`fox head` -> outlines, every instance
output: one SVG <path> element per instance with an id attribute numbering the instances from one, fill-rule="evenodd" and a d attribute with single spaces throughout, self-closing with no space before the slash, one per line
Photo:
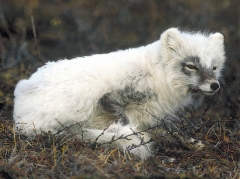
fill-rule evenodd
<path id="1" fill-rule="evenodd" d="M 221 75 L 221 71 L 224 65 L 225 60 L 224 43 L 224 39 L 222 34 L 218 33 L 210 34 L 208 35 L 200 33 L 195 33 L 181 32 L 175 28 L 171 28 L 164 32 L 161 36 L 161 53 L 162 64 L 167 75 L 167 80 L 170 85 L 176 89 L 186 93 L 198 93 L 206 95 L 212 95 L 219 90 L 220 86 L 219 79 Z"/>

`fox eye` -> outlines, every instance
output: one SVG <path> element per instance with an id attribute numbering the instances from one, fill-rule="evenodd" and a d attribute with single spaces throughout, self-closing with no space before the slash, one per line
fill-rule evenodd
<path id="1" fill-rule="evenodd" d="M 217 69 L 216 65 L 214 68 L 213 66 L 213 70 L 216 70 Z"/>
<path id="2" fill-rule="evenodd" d="M 193 65 L 186 65 L 187 68 L 197 70 L 199 69 Z"/>

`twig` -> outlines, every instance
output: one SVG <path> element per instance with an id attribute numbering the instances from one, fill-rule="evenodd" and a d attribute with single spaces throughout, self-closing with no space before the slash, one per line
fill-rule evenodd
<path id="1" fill-rule="evenodd" d="M 3 124 L 1 124 L 0 132 L 4 134 L 9 140 L 13 141 L 13 138 L 11 137 L 7 134 L 7 130 L 6 127 L 3 126 Z M 13 135 L 13 134 L 12 133 L 12 135 Z"/>
<path id="2" fill-rule="evenodd" d="M 15 45 L 16 43 L 15 39 L 13 38 L 12 34 L 9 30 L 6 18 L 5 17 L 3 11 L 3 9 L 1 1 L 0 2 L 0 19 L 2 23 L 3 27 L 7 34 L 11 42 L 11 43 Z"/>
<path id="3" fill-rule="evenodd" d="M 127 150 L 131 150 L 135 148 L 139 147 L 143 145 L 145 145 L 152 142 L 154 140 L 151 138 L 146 142 L 145 143 L 142 139 L 140 143 L 140 144 L 137 145 L 133 144 L 132 145 L 127 147 Z"/>
<path id="4" fill-rule="evenodd" d="M 33 32 L 35 43 L 37 43 L 38 42 L 37 37 L 35 25 L 34 18 L 35 17 L 31 16 L 31 20 Z"/>
<path id="5" fill-rule="evenodd" d="M 6 54 L 6 50 L 3 44 L 5 44 L 3 42 L 3 38 L 1 34 L 0 36 L 0 42 L 1 56 L 1 67 L 5 66 L 4 65 L 4 60 L 6 56 L 7 52 Z"/>
<path id="6" fill-rule="evenodd" d="M 73 124 L 69 126 L 65 126 L 60 122 L 56 119 L 55 120 L 62 126 L 60 127 L 64 127 L 64 128 L 59 130 L 54 134 L 52 135 L 55 136 L 59 134 L 65 130 L 67 130 L 72 127 L 76 125 L 81 126 L 81 122 L 74 124 Z M 81 129 L 82 129 L 82 128 L 81 127 Z M 83 133 L 82 134 L 83 136 Z"/>
<path id="7" fill-rule="evenodd" d="M 38 57 L 43 60 L 45 59 L 42 59 L 41 50 L 40 52 L 39 43 L 39 39 L 38 41 L 36 30 L 34 17 L 32 16 L 31 15 L 31 20 L 33 33 L 34 37 L 34 42 L 36 49 Z"/>
<path id="8" fill-rule="evenodd" d="M 95 140 L 94 143 L 97 143 L 97 140 L 100 139 L 98 138 L 104 134 L 104 133 L 109 127 L 113 122 L 112 120 L 109 124 L 102 132 Z M 113 139 L 112 138 L 112 140 L 113 140 Z"/>
<path id="9" fill-rule="evenodd" d="M 149 127 L 151 126 L 149 126 L 145 129 L 137 132 L 133 131 L 134 132 L 125 136 L 124 135 L 124 134 L 118 137 L 119 138 L 112 137 L 112 140 L 107 142 L 100 143 L 97 145 L 101 145 L 110 144 L 118 140 L 124 139 L 126 140 L 130 140 L 132 139 L 127 138 L 131 136 L 140 134 L 149 130 L 154 129 L 158 127 L 161 127 L 161 125 L 157 123 L 157 125 L 153 126 Z"/>

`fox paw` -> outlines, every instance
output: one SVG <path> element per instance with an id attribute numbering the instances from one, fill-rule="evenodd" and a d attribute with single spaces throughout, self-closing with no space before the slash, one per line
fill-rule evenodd
<path id="1" fill-rule="evenodd" d="M 174 132 L 174 136 L 178 138 L 182 143 L 185 146 L 192 150 L 201 150 L 205 148 L 206 146 L 203 142 L 197 139 L 194 139 L 194 138 L 183 135 L 179 134 L 181 133 L 176 132 L 175 134 Z"/>
<path id="2" fill-rule="evenodd" d="M 185 146 L 192 150 L 201 150 L 205 148 L 207 146 L 201 141 L 190 137 L 186 139 L 182 139 L 184 140 L 182 141 Z"/>

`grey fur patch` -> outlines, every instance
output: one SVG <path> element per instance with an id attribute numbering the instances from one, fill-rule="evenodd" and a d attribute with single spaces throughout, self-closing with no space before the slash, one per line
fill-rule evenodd
<path id="1" fill-rule="evenodd" d="M 195 74 L 199 76 L 199 82 L 203 82 L 207 80 L 207 79 L 211 79 L 216 78 L 214 73 L 213 70 L 214 69 L 207 69 L 201 66 L 200 62 L 200 58 L 197 56 L 189 56 L 191 57 L 187 57 L 181 64 L 182 68 L 181 69 L 182 72 L 188 76 L 192 76 L 190 75 L 194 72 L 192 72 L 186 69 L 186 67 L 188 63 L 189 62 L 193 63 L 196 68 L 196 71 L 193 73 L 197 73 Z"/>
<path id="2" fill-rule="evenodd" d="M 191 76 L 191 72 L 187 70 L 186 69 L 186 63 L 181 63 L 182 69 L 181 67 L 181 72 L 188 76 Z"/>
<path id="3" fill-rule="evenodd" d="M 200 76 L 199 81 L 200 83 L 206 81 L 208 79 L 216 79 L 216 77 L 212 69 L 204 69 L 202 67 L 200 72 L 198 72 L 199 78 Z"/>
<path id="4" fill-rule="evenodd" d="M 191 106 L 194 111 L 199 105 L 200 107 L 201 102 L 202 103 L 204 96 L 203 95 L 195 94 L 196 95 L 192 95 L 192 102 Z"/>
<path id="5" fill-rule="evenodd" d="M 123 90 L 119 90 L 108 93 L 102 96 L 99 100 L 99 102 L 103 109 L 118 120 L 118 119 L 122 120 L 120 122 L 124 125 L 129 124 L 129 120 L 124 111 L 127 106 L 133 104 L 141 104 L 151 100 L 156 100 L 157 98 L 157 94 L 155 93 L 150 89 L 144 90 L 145 91 L 140 91 L 136 90 L 133 86 L 126 86 Z"/>
<path id="6" fill-rule="evenodd" d="M 181 69 L 182 72 L 188 76 L 191 76 L 192 72 L 186 69 L 186 66 L 188 62 L 192 62 L 196 67 L 197 68 L 199 68 L 200 64 L 199 65 L 200 58 L 197 56 L 191 56 L 186 58 L 185 58 L 183 62 L 181 64 L 182 68 Z"/>
<path id="7" fill-rule="evenodd" d="M 117 94 L 111 93 L 107 93 L 99 100 L 100 104 L 105 111 L 107 112 L 111 115 L 118 120 L 120 119 L 122 124 L 125 125 L 126 125 L 130 122 L 129 121 L 124 111 L 124 109 L 126 105 L 126 101 L 124 99 L 118 98 L 120 97 L 115 95 Z"/>

